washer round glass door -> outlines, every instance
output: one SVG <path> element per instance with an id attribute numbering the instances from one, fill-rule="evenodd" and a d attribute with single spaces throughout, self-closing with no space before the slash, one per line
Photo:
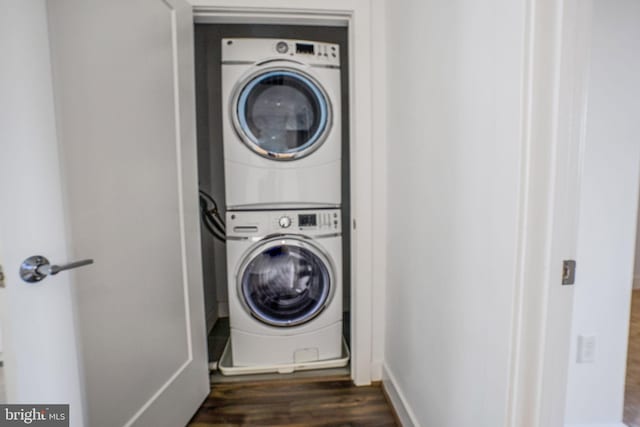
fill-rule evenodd
<path id="1" fill-rule="evenodd" d="M 260 246 L 249 255 L 239 272 L 239 293 L 243 303 L 253 316 L 264 323 L 275 326 L 294 326 L 308 322 L 320 313 L 331 299 L 333 274 L 328 260 L 324 254 L 312 245 L 295 238 L 276 238 Z"/>
<path id="2" fill-rule="evenodd" d="M 270 68 L 253 75 L 240 89 L 234 99 L 234 124 L 239 135 L 246 145 L 261 156 L 276 160 L 292 160 L 306 156 L 318 148 L 324 141 L 330 129 L 331 119 L 331 109 L 327 96 L 321 87 L 312 77 L 297 70 L 285 68 Z"/>

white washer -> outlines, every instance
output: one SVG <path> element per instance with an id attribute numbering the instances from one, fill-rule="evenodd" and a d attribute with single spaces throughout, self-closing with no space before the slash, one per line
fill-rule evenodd
<path id="1" fill-rule="evenodd" d="M 339 207 L 341 203 L 341 90 L 339 48 L 337 44 L 281 39 L 234 39 L 222 39 L 222 70 L 223 138 L 225 174 L 226 205 L 229 210 L 263 208 L 278 209 L 328 207 Z"/>
<path id="2" fill-rule="evenodd" d="M 342 351 L 342 251 L 340 211 L 333 209 L 317 210 L 275 211 L 240 211 L 227 213 L 227 257 L 232 358 L 234 366 L 260 366 L 299 363 L 340 358 Z"/>

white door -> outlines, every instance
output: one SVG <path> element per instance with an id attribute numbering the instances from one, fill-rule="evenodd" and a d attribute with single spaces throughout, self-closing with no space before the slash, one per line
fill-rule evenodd
<path id="1" fill-rule="evenodd" d="M 6 0 L 0 24 L 3 61 L 1 69 L 0 224 L 0 257 L 6 274 L 5 363 L 10 403 L 70 403 L 72 426 L 184 426 L 209 392 L 198 218 L 191 6 L 180 0 L 31 0 Z M 43 255 L 56 265 L 84 258 L 94 258 L 95 264 L 49 276 L 35 285 L 20 281 L 17 271 L 22 260 L 31 255 Z"/>

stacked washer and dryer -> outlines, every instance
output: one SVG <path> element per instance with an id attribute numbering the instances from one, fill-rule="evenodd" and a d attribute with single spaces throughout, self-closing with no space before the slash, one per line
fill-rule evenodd
<path id="1" fill-rule="evenodd" d="M 304 364 L 340 358 L 342 354 L 342 292 L 341 155 L 341 83 L 339 45 L 301 40 L 235 38 L 222 40 L 222 82 L 224 162 L 225 172 L 228 286 L 232 360 L 235 367 L 256 367 Z"/>

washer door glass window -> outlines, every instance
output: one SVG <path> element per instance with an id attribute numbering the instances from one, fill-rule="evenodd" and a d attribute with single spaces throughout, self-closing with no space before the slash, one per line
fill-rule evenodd
<path id="1" fill-rule="evenodd" d="M 250 80 L 239 93 L 236 106 L 237 129 L 244 142 L 253 150 L 264 157 L 277 160 L 289 160 L 302 157 L 311 153 L 321 145 L 329 129 L 330 114 L 328 101 L 324 93 L 311 78 L 299 72 L 287 70 L 273 70 L 258 75 Z"/>
<path id="2" fill-rule="evenodd" d="M 331 278 L 328 266 L 314 251 L 298 245 L 283 243 L 264 249 L 252 258 L 241 273 L 240 282 L 242 297 L 252 314 L 262 322 L 276 326 L 295 326 L 309 321 L 321 312 L 329 298 L 331 286 Z"/>

